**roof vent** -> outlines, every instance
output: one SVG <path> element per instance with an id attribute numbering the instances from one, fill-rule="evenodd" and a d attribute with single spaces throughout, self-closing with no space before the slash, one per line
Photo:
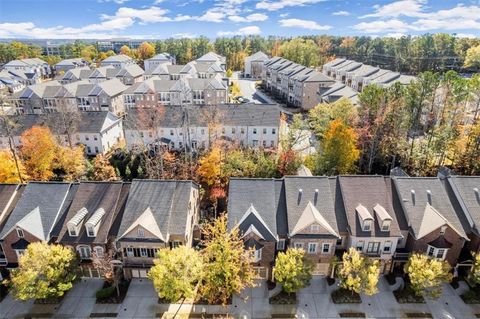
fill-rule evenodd
<path id="1" fill-rule="evenodd" d="M 480 193 L 478 188 L 474 188 L 475 196 L 478 204 L 479 203 L 480 205 Z"/>
<path id="2" fill-rule="evenodd" d="M 415 190 L 413 189 L 411 189 L 411 193 L 412 201 L 413 205 L 415 205 Z"/>
<path id="3" fill-rule="evenodd" d="M 319 191 L 318 189 L 315 189 L 314 200 L 314 205 L 318 204 L 317 203 Z"/>
<path id="4" fill-rule="evenodd" d="M 297 205 L 299 205 L 301 200 L 303 190 L 301 189 L 299 189 L 298 192 Z"/>
<path id="5" fill-rule="evenodd" d="M 300 194 L 304 191 L 302 189 L 299 189 L 299 194 Z"/>
<path id="6" fill-rule="evenodd" d="M 431 205 L 432 203 L 432 194 L 430 190 L 425 191 L 427 192 L 427 199 L 429 204 Z"/>

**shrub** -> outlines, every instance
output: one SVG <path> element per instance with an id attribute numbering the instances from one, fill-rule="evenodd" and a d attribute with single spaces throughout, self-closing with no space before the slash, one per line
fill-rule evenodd
<path id="1" fill-rule="evenodd" d="M 99 299 L 103 299 L 111 297 L 115 292 L 115 287 L 113 286 L 109 286 L 109 287 L 98 290 L 96 294 L 96 298 Z"/>

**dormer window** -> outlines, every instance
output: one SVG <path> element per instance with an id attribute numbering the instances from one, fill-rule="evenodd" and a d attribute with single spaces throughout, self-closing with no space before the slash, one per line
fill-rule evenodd
<path id="1" fill-rule="evenodd" d="M 74 225 L 69 225 L 67 226 L 68 228 L 69 236 L 73 237 L 77 237 L 78 235 L 76 227 L 72 226 Z"/>
<path id="2" fill-rule="evenodd" d="M 95 211 L 95 212 L 89 219 L 85 224 L 86 229 L 88 238 L 89 237 L 95 237 L 97 234 L 102 218 L 105 214 L 104 208 L 100 208 Z"/>
<path id="3" fill-rule="evenodd" d="M 79 233 L 83 220 L 88 213 L 88 210 L 84 207 L 83 207 L 69 220 L 67 224 L 67 229 L 70 237 L 76 237 L 80 234 Z"/>
<path id="4" fill-rule="evenodd" d="M 368 220 L 364 220 L 363 223 L 363 231 L 369 231 L 371 230 L 372 222 L 370 219 L 366 219 Z"/>
<path id="5" fill-rule="evenodd" d="M 447 225 L 446 227 L 445 225 L 441 227 L 440 230 L 440 235 L 444 235 L 446 231 L 447 227 Z"/>
<path id="6" fill-rule="evenodd" d="M 356 211 L 358 215 L 363 232 L 364 231 L 371 231 L 372 226 L 373 222 L 373 217 L 365 206 L 364 206 L 360 204 L 356 207 Z"/>
<path id="7" fill-rule="evenodd" d="M 95 232 L 94 228 L 90 225 L 86 225 L 87 235 L 89 237 L 93 237 L 95 236 Z"/>
<path id="8" fill-rule="evenodd" d="M 375 204 L 374 210 L 378 220 L 379 226 L 381 229 L 381 231 L 386 232 L 390 231 L 390 227 L 392 220 L 392 218 L 388 213 L 384 207 L 379 204 Z"/>
<path id="9" fill-rule="evenodd" d="M 390 226 L 391 222 L 390 220 L 384 220 L 382 223 L 382 225 L 381 230 L 385 232 L 389 231 L 390 230 Z"/>

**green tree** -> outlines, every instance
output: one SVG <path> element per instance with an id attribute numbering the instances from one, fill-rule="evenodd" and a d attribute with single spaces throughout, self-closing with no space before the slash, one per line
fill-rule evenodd
<path id="1" fill-rule="evenodd" d="M 469 282 L 475 285 L 479 285 L 480 283 L 480 255 L 479 253 L 475 253 L 473 254 L 474 258 L 474 263 L 473 267 L 470 272 L 468 276 L 468 278 Z"/>
<path id="2" fill-rule="evenodd" d="M 229 78 L 231 78 L 233 74 L 233 71 L 230 69 L 229 68 L 226 72 L 226 76 Z"/>
<path id="3" fill-rule="evenodd" d="M 227 228 L 227 219 L 224 214 L 212 223 L 205 224 L 203 230 L 204 239 L 203 243 L 205 247 L 203 251 L 204 261 L 204 275 L 202 283 L 200 287 L 200 295 L 211 303 L 221 302 L 225 306 L 233 294 L 238 294 L 246 288 L 254 286 L 254 274 L 250 255 L 245 253 L 243 240 L 240 237 L 238 229 L 236 228 L 229 232 Z"/>
<path id="4" fill-rule="evenodd" d="M 448 262 L 434 258 L 430 258 L 424 254 L 414 253 L 409 258 L 409 260 L 404 269 L 408 276 L 410 288 L 411 287 L 417 296 L 427 296 L 433 298 L 437 298 L 441 295 L 442 289 L 442 284 L 450 282 L 452 278 L 452 274 L 450 273 L 451 267 Z"/>
<path id="5" fill-rule="evenodd" d="M 293 293 L 307 286 L 311 280 L 313 265 L 310 261 L 305 258 L 305 251 L 302 249 L 291 248 L 284 252 L 279 252 L 276 258 L 273 271 L 276 281 L 282 285 L 284 291 L 288 293 Z"/>
<path id="6" fill-rule="evenodd" d="M 77 261 L 75 253 L 72 249 L 59 245 L 50 245 L 44 242 L 36 242 L 30 244 L 23 255 L 19 258 L 19 268 L 12 270 L 10 282 L 8 282 L 12 288 L 11 292 L 14 298 L 19 300 L 38 299 L 44 299 L 60 297 L 73 287 L 73 283 L 76 278 L 76 273 Z"/>
<path id="7" fill-rule="evenodd" d="M 344 125 L 355 126 L 358 119 L 357 110 L 349 99 L 345 98 L 342 98 L 333 103 L 323 103 L 319 104 L 308 112 L 308 116 L 307 120 L 310 127 L 316 135 L 318 139 L 322 140 L 326 132 L 331 121 L 336 120 L 341 120 Z"/>
<path id="8" fill-rule="evenodd" d="M 343 288 L 349 290 L 358 294 L 363 293 L 367 295 L 372 295 L 378 292 L 377 286 L 380 272 L 379 267 L 379 260 L 373 260 L 360 254 L 356 249 L 352 247 L 348 251 L 343 254 L 342 261 L 338 274 L 340 281 L 339 285 Z"/>
<path id="9" fill-rule="evenodd" d="M 473 47 L 472 47 L 467 50 L 465 59 L 464 64 L 467 67 L 471 67 L 480 68 L 480 45 L 477 46 Z"/>
<path id="10" fill-rule="evenodd" d="M 160 250 L 157 257 L 154 260 L 154 265 L 148 273 L 148 278 L 153 281 L 154 287 L 160 297 L 172 302 L 177 302 L 181 298 L 185 298 L 189 299 L 195 297 L 197 286 L 200 282 L 202 277 L 203 261 L 199 252 L 189 247 L 182 246 L 172 249 L 166 248 Z"/>
<path id="11" fill-rule="evenodd" d="M 351 128 L 345 125 L 339 120 L 333 120 L 330 124 L 324 138 L 318 164 L 318 173 L 331 175 L 353 173 L 356 169 L 355 164 L 359 157 L 360 153 L 356 146 L 357 137 L 355 131 Z"/>

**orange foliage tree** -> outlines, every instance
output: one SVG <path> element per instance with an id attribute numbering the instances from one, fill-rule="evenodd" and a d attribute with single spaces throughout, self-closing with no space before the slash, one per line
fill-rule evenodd
<path id="1" fill-rule="evenodd" d="M 22 134 L 20 139 L 22 145 L 20 151 L 20 155 L 28 175 L 34 180 L 46 181 L 53 177 L 54 173 L 53 174 L 54 163 L 57 153 L 58 146 L 54 137 L 49 128 L 38 126 L 34 126 L 27 130 Z"/>

